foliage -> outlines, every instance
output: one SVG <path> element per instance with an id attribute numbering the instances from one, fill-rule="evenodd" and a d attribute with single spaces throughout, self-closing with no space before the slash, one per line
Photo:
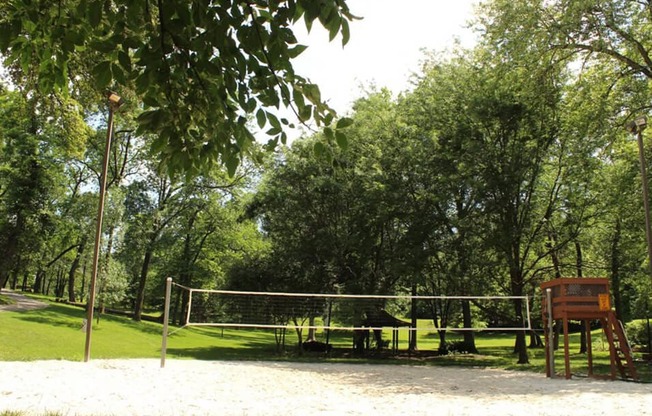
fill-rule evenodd
<path id="1" fill-rule="evenodd" d="M 11 274 L 12 280 L 28 270 L 28 266 L 38 259 L 39 251 L 54 228 L 54 208 L 51 203 L 51 195 L 56 195 L 61 186 L 59 180 L 61 172 L 57 162 L 61 149 L 56 147 L 56 141 L 49 141 L 54 135 L 62 133 L 47 123 L 47 114 L 38 114 L 33 105 L 17 93 L 1 90 L 0 115 L 0 135 L 2 163 L 0 167 L 0 209 L 3 219 L 0 223 L 0 246 L 4 254 L 0 260 L 0 286 L 4 286 Z"/>
<path id="2" fill-rule="evenodd" d="M 628 338 L 630 342 L 633 346 L 637 346 L 646 351 L 648 351 L 650 340 L 650 335 L 649 330 L 648 321 L 644 319 L 640 319 L 638 320 L 634 320 L 626 324 L 626 330 Z"/>
<path id="3" fill-rule="evenodd" d="M 98 284 L 99 286 L 98 296 L 97 297 L 99 304 L 107 306 L 118 305 L 125 299 L 127 290 L 129 285 L 129 281 L 127 272 L 123 264 L 112 258 L 111 258 L 106 266 L 106 270 L 99 274 Z"/>
<path id="4" fill-rule="evenodd" d="M 540 282 L 560 276 L 608 276 L 618 316 L 624 321 L 646 317 L 650 283 L 641 199 L 639 156 L 635 141 L 621 126 L 635 114 L 645 112 L 651 102 L 648 51 L 651 15 L 633 2 L 494 0 L 482 4 L 475 27 L 484 35 L 475 49 L 427 55 L 411 89 L 396 97 L 386 90 L 373 88 L 356 101 L 349 117 L 337 119 L 321 102 L 317 88 L 293 72 L 291 61 L 304 47 L 294 44 L 291 25 L 317 20 L 346 41 L 351 14 L 340 0 L 205 3 L 69 0 L 50 6 L 10 2 L 0 15 L 0 45 L 16 91 L 0 91 L 0 285 L 23 286 L 75 301 L 87 293 L 103 146 L 106 140 L 105 109 L 96 107 L 98 86 L 116 88 L 134 105 L 121 107 L 109 156 L 109 189 L 100 256 L 122 283 L 105 294 L 140 317 L 161 307 L 166 276 L 186 286 L 213 289 L 371 294 L 492 295 L 535 295 Z M 460 323 L 452 313 L 462 309 L 464 327 L 481 321 L 490 326 L 524 312 L 517 300 L 511 310 L 436 302 L 426 307 L 406 304 L 390 312 L 452 325 Z M 264 151 L 285 140 L 283 129 L 293 123 L 278 119 L 276 108 L 294 106 L 300 121 L 318 120 L 325 129 L 273 154 Z M 268 309 L 269 320 L 319 320 L 319 309 L 306 305 L 296 310 Z M 362 321 L 365 310 L 355 308 L 332 311 L 343 322 Z M 540 358 L 526 349 L 524 332 L 519 334 L 519 362 Z M 173 298 L 173 316 L 179 321 L 186 311 L 188 298 Z M 438 332 L 423 344 L 457 342 L 456 335 Z M 272 143 L 253 144 L 251 131 L 265 129 Z M 652 160 L 648 129 L 643 132 L 647 161 Z M 381 301 L 370 308 L 390 308 Z"/>
<path id="5" fill-rule="evenodd" d="M 341 33 L 343 45 L 349 41 L 349 21 L 354 18 L 343 0 L 262 1 L 246 2 L 230 1 L 214 3 L 181 0 L 153 2 L 131 1 L 69 0 L 46 6 L 36 3 L 10 2 L 0 17 L 0 51 L 4 56 L 4 65 L 11 68 L 15 83 L 24 86 L 29 79 L 36 80 L 27 87 L 44 95 L 52 93 L 66 96 L 70 91 L 83 100 L 84 89 L 134 91 L 145 110 L 138 117 L 140 131 L 157 134 L 151 146 L 171 173 L 185 172 L 192 175 L 210 170 L 220 161 L 233 175 L 244 153 L 250 149 L 255 140 L 247 120 L 255 117 L 259 128 L 266 131 L 272 145 L 288 140 L 284 129 L 292 123 L 278 118 L 274 111 L 281 106 L 293 107 L 301 123 L 313 119 L 318 125 L 330 125 L 335 113 L 323 103 L 318 86 L 295 73 L 291 61 L 307 47 L 298 44 L 291 26 L 302 19 L 309 29 L 316 20 L 327 29 L 331 40 Z"/>

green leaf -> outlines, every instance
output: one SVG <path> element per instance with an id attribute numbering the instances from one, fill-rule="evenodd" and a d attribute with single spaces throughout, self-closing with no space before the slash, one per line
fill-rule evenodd
<path id="1" fill-rule="evenodd" d="M 299 117 L 301 121 L 307 121 L 311 118 L 312 112 L 312 106 L 310 105 L 306 105 L 298 108 L 299 113 Z"/>
<path id="2" fill-rule="evenodd" d="M 29 73 L 29 69 L 31 65 L 32 48 L 29 44 L 25 44 L 22 50 L 18 50 L 17 52 L 19 56 L 21 68 L 24 73 Z"/>
<path id="3" fill-rule="evenodd" d="M 10 25 L 6 23 L 0 25 L 0 52 L 6 52 L 10 44 L 11 40 L 12 34 L 11 35 Z"/>
<path id="4" fill-rule="evenodd" d="M 261 130 L 265 125 L 267 120 L 266 117 L 265 112 L 261 107 L 256 113 L 257 124 Z"/>
<path id="5" fill-rule="evenodd" d="M 319 142 L 316 142 L 313 148 L 313 151 L 316 157 L 322 157 L 324 154 L 326 150 L 326 148 L 323 143 Z"/>
<path id="6" fill-rule="evenodd" d="M 319 87 L 315 84 L 306 84 L 303 88 L 304 93 L 307 98 L 314 104 L 320 103 L 321 101 L 321 97 Z"/>
<path id="7" fill-rule="evenodd" d="M 305 51 L 308 47 L 305 45 L 296 45 L 296 46 L 292 48 L 288 48 L 288 56 L 291 58 L 295 58 Z"/>
<path id="8" fill-rule="evenodd" d="M 335 114 L 334 112 L 329 112 L 323 117 L 323 121 L 325 125 L 330 125 L 333 121 Z"/>
<path id="9" fill-rule="evenodd" d="M 161 110 L 157 109 L 155 110 L 145 111 L 138 116 L 137 120 L 140 126 L 149 130 L 156 130 L 161 120 Z"/>
<path id="10" fill-rule="evenodd" d="M 111 67 L 111 71 L 113 75 L 113 76 L 118 83 L 122 85 L 126 84 L 126 79 L 124 73 L 124 72 L 120 66 L 112 63 Z"/>
<path id="11" fill-rule="evenodd" d="M 281 125 L 278 119 L 274 114 L 270 113 L 268 113 L 267 116 L 270 123 L 274 128 L 281 129 Z"/>
<path id="12" fill-rule="evenodd" d="M 350 38 L 350 33 L 349 24 L 347 20 L 346 19 L 342 19 L 341 25 L 342 41 L 342 45 L 343 47 L 349 42 Z"/>
<path id="13" fill-rule="evenodd" d="M 92 69 L 92 73 L 97 83 L 97 88 L 102 89 L 107 87 L 111 83 L 113 76 L 111 70 L 111 61 L 103 61 L 98 64 Z"/>
<path id="14" fill-rule="evenodd" d="M 148 72 L 143 72 L 136 78 L 135 82 L 136 88 L 136 92 L 140 94 L 144 93 L 148 88 L 150 83 L 149 84 L 149 79 Z M 154 106 L 158 106 L 158 103 L 157 105 Z"/>
<path id="15" fill-rule="evenodd" d="M 329 141 L 335 140 L 334 139 L 334 133 L 332 129 L 328 127 L 327 127 L 323 129 L 324 135 Z"/>
<path id="16" fill-rule="evenodd" d="M 347 136 L 343 133 L 339 131 L 336 131 L 335 134 L 336 141 L 339 147 L 344 151 L 346 151 L 348 147 L 348 140 Z"/>
<path id="17" fill-rule="evenodd" d="M 227 170 L 229 177 L 233 178 L 234 177 L 238 167 L 240 163 L 240 160 L 237 156 L 233 155 L 229 157 L 224 161 L 227 168 Z"/>
<path id="18" fill-rule="evenodd" d="M 97 27 L 100 23 L 102 16 L 103 1 L 94 1 L 89 4 L 88 16 L 91 27 Z"/>
<path id="19" fill-rule="evenodd" d="M 160 135 L 154 137 L 154 139 L 151 143 L 151 147 L 152 151 L 156 153 L 160 153 L 164 151 L 168 144 L 166 139 Z"/>
<path id="20" fill-rule="evenodd" d="M 338 120 L 336 126 L 337 129 L 342 129 L 346 128 L 350 126 L 354 123 L 353 119 L 348 117 L 343 117 Z"/>
<path id="21" fill-rule="evenodd" d="M 300 109 L 305 106 L 305 101 L 303 95 L 303 94 L 296 86 L 293 92 L 293 99 L 296 106 Z"/>
<path id="22" fill-rule="evenodd" d="M 112 42 L 109 40 L 100 40 L 96 41 L 92 41 L 89 46 L 94 50 L 101 53 L 102 54 L 108 54 L 114 51 L 116 45 Z"/>
<path id="23" fill-rule="evenodd" d="M 336 36 L 339 32 L 340 26 L 340 21 L 342 20 L 339 16 L 335 16 L 337 17 L 332 18 L 329 23 L 327 27 L 329 31 L 329 41 L 332 41 Z"/>
<path id="24" fill-rule="evenodd" d="M 129 54 L 124 51 L 119 51 L 118 54 L 118 60 L 120 64 L 125 71 L 131 71 L 131 60 Z"/>

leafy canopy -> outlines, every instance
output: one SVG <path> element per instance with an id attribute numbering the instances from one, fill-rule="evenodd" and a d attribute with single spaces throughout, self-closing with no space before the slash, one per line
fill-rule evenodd
<path id="1" fill-rule="evenodd" d="M 78 84 L 86 82 L 98 91 L 109 88 L 121 91 L 134 89 L 142 101 L 144 112 L 139 116 L 140 132 L 156 133 L 152 146 L 171 173 L 183 171 L 192 174 L 207 170 L 220 161 L 233 173 L 254 139 L 248 120 L 255 119 L 259 128 L 269 134 L 271 147 L 287 140 L 283 128 L 292 123 L 276 116 L 274 111 L 282 105 L 292 107 L 301 123 L 312 119 L 318 125 L 330 125 L 335 114 L 322 100 L 318 86 L 295 73 L 291 61 L 307 47 L 297 44 L 291 25 L 303 19 L 309 30 L 316 19 L 327 29 L 331 40 L 341 33 L 343 46 L 349 39 L 349 21 L 354 18 L 344 0 L 216 0 L 65 0 L 49 3 L 26 0 L 4 2 L 0 16 L 0 49 L 6 66 L 12 68 L 16 84 L 25 85 L 29 79 L 40 94 L 67 94 L 80 88 Z"/>

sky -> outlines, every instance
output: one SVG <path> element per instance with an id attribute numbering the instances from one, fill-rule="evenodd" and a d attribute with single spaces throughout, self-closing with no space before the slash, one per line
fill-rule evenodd
<path id="1" fill-rule="evenodd" d="M 309 35 L 303 22 L 294 29 L 300 44 L 308 45 L 308 49 L 300 55 L 294 63 L 295 71 L 320 86 L 322 98 L 342 116 L 348 113 L 354 100 L 364 95 L 362 87 L 374 84 L 378 87 L 387 87 L 396 94 L 409 88 L 410 75 L 418 71 L 424 55 L 422 49 L 442 51 L 453 48 L 455 39 L 459 38 L 464 46 L 472 46 L 474 38 L 471 30 L 464 28 L 473 15 L 473 7 L 478 0 L 347 0 L 351 13 L 364 18 L 350 23 L 351 39 L 343 49 L 340 36 L 329 42 L 327 33 L 316 21 Z"/>

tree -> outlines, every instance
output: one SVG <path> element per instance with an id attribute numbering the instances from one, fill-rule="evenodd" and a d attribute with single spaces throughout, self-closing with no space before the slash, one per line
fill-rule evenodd
<path id="1" fill-rule="evenodd" d="M 0 245 L 4 254 L 0 262 L 0 287 L 4 287 L 11 278 L 11 287 L 16 287 L 19 275 L 27 275 L 30 265 L 35 263 L 43 246 L 54 227 L 54 217 L 52 197 L 60 187 L 61 167 L 56 163 L 58 138 L 61 133 L 56 124 L 47 122 L 48 112 L 36 110 L 33 99 L 29 102 L 17 93 L 2 90 L 0 108 L 0 140 L 2 144 L 2 165 L 0 171 L 0 209 L 3 214 L 3 219 L 0 223 Z"/>
<path id="2" fill-rule="evenodd" d="M 573 147 L 586 153 L 580 165 L 585 177 L 599 177 L 607 187 L 599 185 L 587 188 L 585 195 L 598 191 L 604 200 L 613 202 L 608 206 L 600 203 L 594 204 L 600 217 L 595 223 L 598 237 L 595 248 L 596 262 L 610 275 L 617 311 L 621 317 L 627 318 L 630 288 L 639 286 L 633 276 L 641 275 L 636 258 L 645 258 L 643 232 L 633 224 L 642 224 L 641 218 L 635 219 L 626 200 L 633 201 L 631 185 L 625 178 L 630 176 L 633 168 L 614 157 L 629 157 L 620 140 L 624 133 L 622 127 L 629 119 L 648 112 L 650 108 L 649 86 L 652 79 L 652 58 L 650 51 L 652 20 L 649 2 L 584 0 L 578 1 L 526 1 L 512 2 L 500 0 L 487 3 L 483 9 L 487 18 L 483 21 L 488 34 L 501 44 L 526 45 L 522 40 L 528 39 L 527 44 L 545 45 L 542 55 L 552 56 L 554 61 L 571 67 L 574 77 L 570 98 L 579 111 L 571 109 L 576 136 L 582 143 Z M 586 224 L 581 224 L 583 233 L 587 232 Z"/>
<path id="3" fill-rule="evenodd" d="M 287 140 L 283 127 L 292 125 L 274 114 L 280 106 L 292 107 L 301 123 L 313 119 L 317 124 L 330 125 L 335 113 L 323 103 L 317 86 L 294 72 L 292 62 L 306 47 L 298 44 L 291 26 L 302 19 L 309 29 L 316 20 L 328 30 L 331 40 L 341 33 L 343 46 L 349 40 L 349 22 L 354 18 L 344 0 L 259 0 L 247 2 L 231 1 L 214 2 L 175 0 L 153 2 L 118 0 L 67 0 L 46 6 L 39 3 L 23 2 L 7 4 L 0 18 L 0 52 L 16 83 L 46 95 L 52 93 L 63 95 L 70 93 L 79 100 L 98 98 L 85 96 L 89 90 L 109 88 L 135 92 L 146 109 L 138 118 L 141 132 L 157 133 L 152 147 L 170 172 L 198 173 L 207 171 L 221 161 L 233 173 L 255 140 L 247 118 L 255 117 L 260 128 L 265 129 L 272 146 Z M 35 79 L 34 83 L 27 85 L 27 79 Z"/>
<path id="4" fill-rule="evenodd" d="M 272 244 L 271 256 L 282 260 L 274 262 L 284 265 L 279 274 L 291 276 L 292 280 L 277 280 L 276 290 L 289 285 L 294 291 L 333 292 L 360 294 L 386 294 L 401 290 L 405 284 L 414 289 L 421 271 L 427 262 L 423 261 L 423 246 L 429 232 L 429 216 L 424 214 L 421 188 L 424 175 L 419 169 L 420 160 L 414 157 L 416 145 L 410 143 L 396 104 L 387 90 L 373 92 L 356 102 L 346 147 L 323 147 L 320 153 L 326 157 L 314 159 L 311 154 L 319 138 L 309 138 L 296 143 L 268 172 L 251 206 L 251 214 L 260 218 L 263 231 Z M 364 320 L 365 311 L 359 308 L 342 319 L 359 324 Z M 418 313 L 413 309 L 412 317 L 415 321 Z M 381 301 L 374 308 L 385 308 Z"/>
<path id="5" fill-rule="evenodd" d="M 483 249 L 481 229 L 486 226 L 482 216 L 484 190 L 477 164 L 482 148 L 474 139 L 477 134 L 473 119 L 469 114 L 473 101 L 467 87 L 475 82 L 473 68 L 459 51 L 460 55 L 446 60 L 431 55 L 423 67 L 423 74 L 418 78 L 414 92 L 406 95 L 402 103 L 406 121 L 413 129 L 410 139 L 412 157 L 417 159 L 412 163 L 412 175 L 418 178 L 412 186 L 412 206 L 421 206 L 417 218 L 422 218 L 420 228 L 429 229 L 427 238 L 423 239 L 428 248 L 420 257 L 429 259 L 424 288 L 429 295 L 453 294 L 466 296 L 484 294 L 490 289 L 478 281 L 481 270 L 489 265 L 489 257 L 480 254 Z M 451 311 L 447 301 L 440 301 L 430 307 L 444 327 L 448 321 L 447 311 Z M 464 327 L 472 327 L 470 302 L 462 302 Z M 472 331 L 464 331 L 464 341 L 469 352 L 477 352 Z M 446 332 L 439 330 L 441 350 L 446 349 Z"/>
<path id="6" fill-rule="evenodd" d="M 529 0 L 514 2 L 506 0 L 495 0 L 483 4 L 478 25 L 487 35 L 502 44 L 519 45 L 522 51 L 532 50 L 535 44 L 546 48 L 541 53 L 550 53 L 555 63 L 573 64 L 575 69 L 592 71 L 596 68 L 601 69 L 604 84 L 612 86 L 625 79 L 631 81 L 652 79 L 652 58 L 650 51 L 652 16 L 647 0 L 641 2 L 620 0 L 607 2 L 596 0 L 566 1 L 562 0 L 547 1 Z M 649 104 L 636 103 L 625 108 L 630 111 L 641 111 L 649 109 Z M 598 117 L 597 124 L 603 123 Z"/>

